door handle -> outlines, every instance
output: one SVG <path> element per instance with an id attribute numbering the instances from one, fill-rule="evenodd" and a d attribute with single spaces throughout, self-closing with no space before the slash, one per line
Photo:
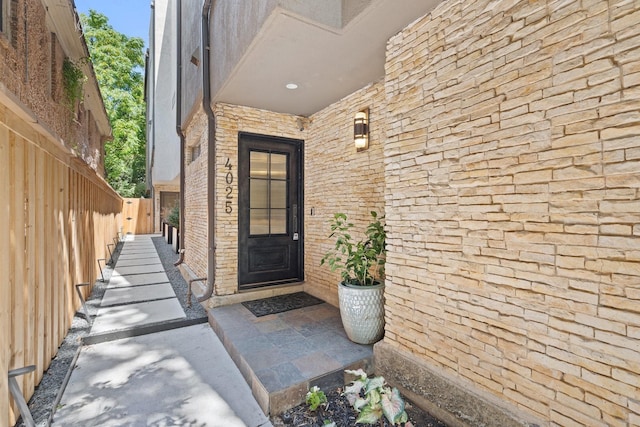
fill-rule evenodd
<path id="1" fill-rule="evenodd" d="M 298 205 L 293 203 L 292 207 L 293 213 L 292 211 L 293 229 L 293 240 L 295 241 L 299 240 L 298 227 Z"/>
<path id="2" fill-rule="evenodd" d="M 293 204 L 292 207 L 293 213 L 292 211 L 293 217 L 293 232 L 296 233 L 298 232 L 298 213 L 297 204 Z"/>

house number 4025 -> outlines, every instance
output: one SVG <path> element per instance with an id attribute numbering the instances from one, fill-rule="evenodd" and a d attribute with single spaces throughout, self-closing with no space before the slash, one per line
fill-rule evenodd
<path id="1" fill-rule="evenodd" d="M 225 190 L 225 211 L 228 215 L 233 212 L 232 202 L 233 200 L 233 186 L 232 186 L 234 179 L 232 171 L 232 166 L 229 158 L 226 159 L 225 167 L 227 170 L 225 177 L 225 181 L 226 185 Z"/>

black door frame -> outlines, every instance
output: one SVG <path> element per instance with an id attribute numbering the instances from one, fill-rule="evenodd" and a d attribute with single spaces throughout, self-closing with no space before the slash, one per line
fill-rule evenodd
<path id="1" fill-rule="evenodd" d="M 295 149 L 297 160 L 297 170 L 293 171 L 297 176 L 297 189 L 296 193 L 297 201 L 298 234 L 297 247 L 297 277 L 288 279 L 243 284 L 241 278 L 241 265 L 242 257 L 241 252 L 248 249 L 242 245 L 249 239 L 248 220 L 243 221 L 240 215 L 247 215 L 241 194 L 247 197 L 249 180 L 241 177 L 246 177 L 246 171 L 238 172 L 239 178 L 238 189 L 239 193 L 238 202 L 238 291 L 246 291 L 271 286 L 302 282 L 304 278 L 304 175 L 304 140 L 246 132 L 238 132 L 238 168 L 248 167 L 248 159 L 243 159 L 244 152 L 240 142 L 245 138 L 268 144 L 285 144 Z M 290 229 L 291 221 L 287 225 L 289 233 L 294 233 Z"/>

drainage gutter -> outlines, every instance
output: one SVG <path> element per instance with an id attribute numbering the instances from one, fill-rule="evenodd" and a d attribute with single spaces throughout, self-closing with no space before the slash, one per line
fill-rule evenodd
<path id="1" fill-rule="evenodd" d="M 202 302 L 212 297 L 215 281 L 215 253 L 216 249 L 215 238 L 216 213 L 215 209 L 216 203 L 216 163 L 215 116 L 211 106 L 211 72 L 210 55 L 211 51 L 210 40 L 210 18 L 215 0 L 205 0 L 202 9 L 202 35 L 203 67 L 202 71 L 203 81 L 203 107 L 207 117 L 208 141 L 207 177 L 208 183 L 207 187 L 208 225 L 208 273 L 207 288 L 204 294 L 196 300 Z"/>
<path id="2" fill-rule="evenodd" d="M 182 31 L 182 0 L 177 0 L 177 50 L 176 54 L 177 58 L 177 69 L 176 96 L 177 100 L 176 105 L 176 131 L 180 140 L 180 217 L 180 234 L 179 238 L 184 246 L 185 226 L 184 216 L 185 196 L 185 134 L 182 128 L 182 39 L 181 35 Z"/>

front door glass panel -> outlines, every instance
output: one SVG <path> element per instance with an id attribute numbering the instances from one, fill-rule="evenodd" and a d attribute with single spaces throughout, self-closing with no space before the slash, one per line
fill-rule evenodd
<path id="1" fill-rule="evenodd" d="M 250 158 L 249 189 L 250 193 L 249 208 L 249 227 L 251 236 L 281 234 L 287 233 L 287 197 L 288 191 L 287 154 L 255 151 L 250 151 Z"/>

